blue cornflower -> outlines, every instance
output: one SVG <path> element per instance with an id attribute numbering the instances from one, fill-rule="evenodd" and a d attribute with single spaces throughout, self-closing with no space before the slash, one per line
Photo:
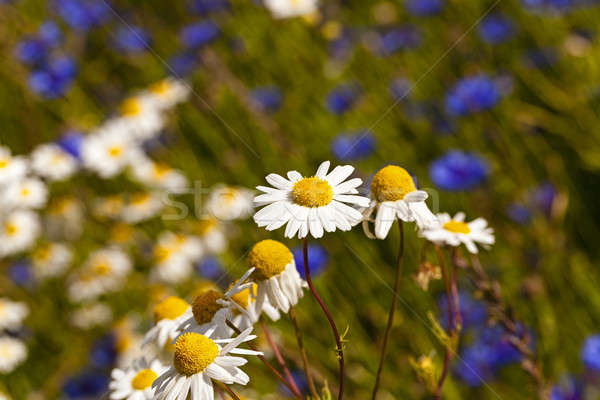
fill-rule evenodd
<path id="1" fill-rule="evenodd" d="M 27 286 L 31 284 L 33 276 L 30 264 L 26 261 L 21 261 L 13 263 L 8 270 L 8 275 L 13 282 L 17 285 L 22 286 Z"/>
<path id="2" fill-rule="evenodd" d="M 531 196 L 531 200 L 532 206 L 536 208 L 540 211 L 547 216 L 551 215 L 555 199 L 557 195 L 557 191 L 554 185 L 550 182 L 546 182 L 537 187 L 533 189 Z"/>
<path id="3" fill-rule="evenodd" d="M 340 115 L 351 109 L 358 99 L 361 91 L 358 85 L 349 83 L 351 84 L 343 84 L 333 89 L 326 97 L 326 105 L 329 111 L 336 115 Z"/>
<path id="4" fill-rule="evenodd" d="M 206 278 L 215 280 L 219 278 L 223 275 L 223 270 L 222 266 L 220 262 L 217 258 L 211 256 L 207 256 L 197 263 L 196 267 L 197 273 L 201 276 Z"/>
<path id="5" fill-rule="evenodd" d="M 441 157 L 432 162 L 429 169 L 430 177 L 434 184 L 442 189 L 449 191 L 462 191 L 472 189 L 484 182 L 489 174 L 489 166 L 487 161 L 480 156 L 474 153 L 468 153 L 458 150 L 451 150 Z"/>
<path id="6" fill-rule="evenodd" d="M 38 34 L 39 39 L 43 41 L 47 46 L 52 47 L 59 45 L 62 39 L 62 34 L 58 25 L 55 21 L 50 20 L 46 21 L 39 27 Z"/>
<path id="7" fill-rule="evenodd" d="M 352 133 L 343 133 L 336 136 L 331 143 L 331 151 L 337 159 L 344 161 L 351 161 L 367 157 L 374 152 L 376 144 L 376 140 L 371 131 L 359 131 Z"/>
<path id="8" fill-rule="evenodd" d="M 342 59 L 348 57 L 351 53 L 353 49 L 354 45 L 352 38 L 347 32 L 343 32 L 341 36 L 336 39 L 329 42 L 328 48 L 328 52 L 331 58 L 338 59 Z"/>
<path id="9" fill-rule="evenodd" d="M 109 382 L 109 378 L 107 375 L 100 373 L 91 371 L 87 371 L 68 378 L 64 385 L 63 390 L 67 398 L 71 400 L 88 400 L 100 398 L 105 394 L 108 389 Z"/>
<path id="10" fill-rule="evenodd" d="M 148 32 L 146 32 L 143 28 L 134 26 L 126 26 L 119 28 L 116 34 L 115 45 L 118 50 L 128 53 L 137 53 L 145 51 L 151 46 L 151 38 Z"/>
<path id="11" fill-rule="evenodd" d="M 442 0 L 405 0 L 404 4 L 408 13 L 412 15 L 419 16 L 427 16 L 434 15 L 438 13 L 442 10 L 443 4 Z"/>
<path id="12" fill-rule="evenodd" d="M 445 102 L 447 112 L 451 115 L 456 116 L 463 116 L 489 109 L 496 105 L 500 99 L 500 94 L 496 84 L 492 79 L 485 75 L 479 75 L 465 78 L 458 81 L 447 94 Z"/>
<path id="13" fill-rule="evenodd" d="M 226 11 L 230 9 L 232 4 L 227 0 L 191 0 L 189 6 L 190 10 L 195 13 L 205 15 L 215 12 Z"/>
<path id="14" fill-rule="evenodd" d="M 487 322 L 488 318 L 487 311 L 484 303 L 475 299 L 467 292 L 459 292 L 460 313 L 462 320 L 463 329 L 469 329 L 483 326 Z M 440 321 L 442 326 L 447 329 L 448 327 L 448 321 L 447 317 L 448 303 L 445 295 L 441 295 L 438 300 L 438 305 L 440 312 Z"/>
<path id="15" fill-rule="evenodd" d="M 584 366 L 589 369 L 600 373 L 600 334 L 596 334 L 587 337 L 585 341 L 581 350 L 581 356 Z"/>
<path id="16" fill-rule="evenodd" d="M 48 53 L 48 46 L 42 39 L 35 37 L 23 40 L 17 44 L 16 49 L 16 58 L 21 62 L 31 65 L 36 64 L 42 61 L 47 57 Z"/>
<path id="17" fill-rule="evenodd" d="M 521 204 L 517 203 L 513 203 L 507 207 L 506 212 L 510 219 L 515 222 L 521 224 L 525 225 L 529 223 L 531 219 L 531 213 L 527 207 Z"/>
<path id="18" fill-rule="evenodd" d="M 309 244 L 308 249 L 308 255 L 309 269 L 312 277 L 317 276 L 322 273 L 329 263 L 329 255 L 325 248 L 319 245 L 313 244 Z M 296 265 L 298 271 L 303 278 L 306 278 L 304 269 L 303 248 L 301 247 L 295 247 L 292 251 Z"/>
<path id="19" fill-rule="evenodd" d="M 90 353 L 90 364 L 94 367 L 100 369 L 108 369 L 112 368 L 116 360 L 117 356 L 116 339 L 114 335 L 108 334 L 96 340 L 93 344 Z"/>
<path id="20" fill-rule="evenodd" d="M 185 52 L 178 54 L 174 55 L 168 62 L 169 67 L 167 72 L 176 76 L 177 77 L 184 76 L 188 75 L 194 71 L 198 64 L 197 56 L 191 52 Z"/>
<path id="21" fill-rule="evenodd" d="M 392 29 L 385 32 L 381 35 L 381 44 L 380 53 L 384 55 L 389 55 L 401 50 L 412 49 L 417 47 L 421 42 L 421 34 L 415 27 L 408 25 Z"/>
<path id="22" fill-rule="evenodd" d="M 572 376 L 564 376 L 560 379 L 559 383 L 553 386 L 550 393 L 550 400 L 583 400 L 583 389 L 580 381 Z"/>
<path id="23" fill-rule="evenodd" d="M 213 21 L 203 21 L 183 27 L 180 32 L 180 40 L 183 45 L 188 48 L 198 48 L 211 42 L 219 36 L 219 28 Z"/>
<path id="24" fill-rule="evenodd" d="M 283 96 L 281 91 L 278 87 L 274 86 L 266 86 L 262 87 L 256 88 L 251 92 L 252 99 L 256 105 L 264 111 L 269 112 L 276 112 L 281 106 L 283 100 Z"/>
<path id="25" fill-rule="evenodd" d="M 544 69 L 550 68 L 555 65 L 558 59 L 558 55 L 557 51 L 553 48 L 549 47 L 540 48 L 532 49 L 526 51 L 523 57 L 523 61 L 525 65 L 531 68 L 535 68 Z"/>
<path id="26" fill-rule="evenodd" d="M 291 370 L 290 372 L 301 394 L 305 394 L 308 389 L 308 382 L 304 371 L 298 370 Z M 292 395 L 291 391 L 287 387 L 287 386 L 282 383 L 279 386 L 280 390 L 287 395 Z"/>
<path id="27" fill-rule="evenodd" d="M 110 17 L 111 12 L 109 7 L 104 1 L 88 0 L 55 0 L 56 9 L 59 16 L 71 27 L 78 30 L 85 31 L 100 25 Z"/>
<path id="28" fill-rule="evenodd" d="M 75 62 L 70 57 L 61 57 L 50 61 L 47 65 L 44 65 L 31 74 L 29 80 L 29 84 L 32 90 L 37 93 L 46 98 L 52 99 L 62 95 L 69 89 L 74 79 L 77 70 Z"/>
<path id="29" fill-rule="evenodd" d="M 514 26 L 512 20 L 501 14 L 497 13 L 486 16 L 478 27 L 479 34 L 484 41 L 491 44 L 498 44 L 507 40 L 513 36 L 514 32 Z"/>
<path id="30" fill-rule="evenodd" d="M 81 155 L 81 150 L 83 143 L 84 139 L 84 135 L 82 133 L 75 131 L 70 131 L 66 133 L 61 137 L 57 141 L 57 145 L 61 147 L 63 151 L 67 152 L 75 158 L 80 159 Z"/>
<path id="31" fill-rule="evenodd" d="M 577 4 L 575 0 L 522 0 L 525 7 L 533 11 L 540 12 L 566 12 Z"/>

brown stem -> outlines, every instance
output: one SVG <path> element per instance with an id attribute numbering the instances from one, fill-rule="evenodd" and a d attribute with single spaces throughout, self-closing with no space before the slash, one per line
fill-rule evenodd
<path id="1" fill-rule="evenodd" d="M 375 383 L 372 394 L 372 400 L 376 400 L 377 393 L 379 386 L 385 359 L 386 350 L 390 333 L 393 325 L 394 316 L 397 305 L 398 292 L 402 273 L 402 265 L 404 246 L 404 237 L 403 224 L 400 219 L 398 222 L 400 236 L 400 240 L 396 268 L 396 275 L 394 283 L 393 296 L 392 302 L 389 311 L 387 324 L 384 335 L 381 351 L 379 364 L 375 380 Z"/>
<path id="2" fill-rule="evenodd" d="M 219 381 L 215 380 L 212 381 L 217 384 L 217 385 L 228 393 L 232 399 L 237 400 L 241 400 L 233 391 L 233 390 L 223 383 Z"/>
<path id="3" fill-rule="evenodd" d="M 300 391 L 283 358 L 276 344 L 273 340 L 271 336 L 270 332 L 263 318 L 261 316 L 260 320 L 262 328 L 266 338 L 272 349 L 277 360 L 282 368 L 287 379 L 293 389 L 292 393 L 298 397 L 302 398 L 302 395 Z"/>
<path id="4" fill-rule="evenodd" d="M 458 291 L 457 286 L 457 264 L 456 260 L 457 254 L 456 252 L 457 248 L 453 248 L 451 256 L 451 288 L 452 292 L 454 309 L 455 317 L 456 331 L 460 332 L 462 325 L 462 317 L 460 311 L 460 300 Z"/>
<path id="5" fill-rule="evenodd" d="M 434 247 L 442 272 L 445 287 L 447 307 L 448 309 L 448 323 L 449 337 L 452 337 L 454 330 L 454 320 L 453 303 L 451 297 L 451 291 L 450 282 L 447 269 L 442 252 L 439 246 L 435 245 Z M 435 399 L 437 400 L 442 398 L 442 389 L 449 370 L 449 365 L 452 358 L 450 343 L 447 343 L 446 346 L 443 367 L 442 373 L 439 379 L 435 395 Z"/>
<path id="6" fill-rule="evenodd" d="M 295 393 L 292 387 L 288 381 L 269 363 L 263 355 L 258 355 L 257 357 L 275 374 L 277 378 L 281 380 L 292 393 Z M 230 321 L 226 319 L 226 324 L 239 335 L 242 332 Z M 258 351 L 257 347 L 251 342 L 246 342 L 253 351 Z M 295 395 L 301 400 L 303 400 L 302 396 Z"/>
<path id="7" fill-rule="evenodd" d="M 311 279 L 308 261 L 308 236 L 304 241 L 303 245 L 304 267 L 307 282 L 312 293 L 325 314 L 331 327 L 337 346 L 337 356 L 339 363 L 339 385 L 338 400 L 342 400 L 344 391 L 344 382 L 345 378 L 344 373 L 344 357 L 341 339 L 338 330 L 330 313 L 318 294 L 313 284 Z"/>
<path id="8" fill-rule="evenodd" d="M 290 306 L 289 315 L 295 330 L 296 338 L 297 342 L 301 355 L 303 367 L 306 376 L 309 389 L 312 397 L 318 398 L 318 393 L 314 384 L 306 351 L 304 346 L 302 333 L 299 326 L 294 308 Z"/>

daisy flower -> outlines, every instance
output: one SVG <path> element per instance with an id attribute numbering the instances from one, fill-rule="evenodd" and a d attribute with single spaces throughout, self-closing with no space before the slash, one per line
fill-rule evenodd
<path id="1" fill-rule="evenodd" d="M 98 302 L 84 305 L 84 306 L 76 310 L 71 314 L 70 321 L 72 325 L 80 329 L 90 329 L 96 326 L 103 326 L 109 323 L 113 317 L 112 310 L 105 304 Z"/>
<path id="2" fill-rule="evenodd" d="M 199 260 L 203 254 L 202 244 L 199 238 L 170 232 L 163 232 L 159 237 L 153 251 L 154 258 L 156 263 L 151 274 L 153 278 L 164 282 L 174 284 L 180 282 L 188 277 L 193 271 L 193 263 Z"/>
<path id="3" fill-rule="evenodd" d="M 127 204 L 123 207 L 121 216 L 124 221 L 131 223 L 137 223 L 154 217 L 164 208 L 160 193 L 139 192 L 131 195 Z"/>
<path id="4" fill-rule="evenodd" d="M 202 246 L 203 254 L 218 254 L 223 252 L 226 248 L 228 244 L 224 227 L 216 218 L 209 218 L 208 219 L 202 220 L 196 225 L 196 230 L 197 236 Z"/>
<path id="5" fill-rule="evenodd" d="M 108 123 L 122 124 L 131 137 L 137 140 L 146 140 L 151 138 L 163 128 L 164 124 L 164 119 L 160 112 L 154 105 L 154 97 L 146 94 L 140 94 L 140 95 L 126 99 L 119 108 L 120 116 L 117 121 L 111 121 Z"/>
<path id="6" fill-rule="evenodd" d="M 41 177 L 54 181 L 64 180 L 70 177 L 77 169 L 77 162 L 75 158 L 65 151 L 59 146 L 53 143 L 39 145 L 31 155 L 31 166 L 34 173 Z"/>
<path id="7" fill-rule="evenodd" d="M 223 338 L 231 336 L 231 329 L 227 325 L 225 321 L 232 318 L 231 311 L 220 302 L 226 299 L 222 293 L 214 289 L 209 289 L 197 295 L 194 299 L 191 306 L 182 317 L 182 321 L 179 328 L 183 333 L 188 332 L 193 332 L 202 334 L 210 337 Z"/>
<path id="8" fill-rule="evenodd" d="M 0 298 L 0 331 L 5 330 L 15 330 L 20 328 L 24 319 L 25 319 L 29 312 L 29 310 L 25 303 L 18 302 L 14 302 L 6 298 Z"/>
<path id="9" fill-rule="evenodd" d="M 179 333 L 179 327 L 186 317 L 186 312 L 190 309 L 190 305 L 184 300 L 175 296 L 171 296 L 156 304 L 153 310 L 155 325 L 145 336 L 143 344 L 144 346 L 148 343 L 155 342 L 161 349 L 169 342 L 175 339 Z"/>
<path id="10" fill-rule="evenodd" d="M 353 172 L 354 168 L 348 165 L 338 166 L 328 173 L 330 162 L 325 160 L 318 168 L 314 177 L 304 177 L 296 171 L 291 171 L 287 173 L 288 180 L 277 174 L 270 174 L 265 178 L 273 187 L 258 186 L 257 189 L 265 193 L 255 197 L 254 202 L 256 206 L 265 206 L 254 215 L 254 220 L 259 227 L 265 227 L 269 231 L 277 229 L 286 224 L 285 236 L 292 239 L 297 233 L 299 238 L 305 238 L 309 232 L 315 238 L 322 237 L 324 231 L 333 232 L 337 229 L 348 231 L 362 220 L 362 213 L 349 205 L 355 205 L 361 207 L 369 207 L 369 200 L 365 197 L 359 196 L 357 188 L 363 183 L 359 177 L 345 181 Z"/>
<path id="11" fill-rule="evenodd" d="M 39 178 L 25 178 L 18 181 L 13 182 L 7 186 L 2 196 L 4 206 L 8 208 L 25 208 L 38 209 L 43 207 L 46 203 L 48 194 L 46 186 Z"/>
<path id="12" fill-rule="evenodd" d="M 34 212 L 27 210 L 15 210 L 2 218 L 0 229 L 0 255 L 7 255 L 19 252 L 25 250 L 31 246 L 39 234 L 40 228 L 39 216 Z"/>
<path id="13" fill-rule="evenodd" d="M 94 171 L 102 178 L 110 178 L 115 176 L 121 172 L 128 164 L 132 155 L 134 145 L 130 138 L 119 129 L 101 129 L 97 132 L 86 137 L 82 147 L 82 159 L 85 167 Z"/>
<path id="14" fill-rule="evenodd" d="M 190 89 L 188 85 L 183 80 L 179 80 L 169 77 L 150 86 L 147 93 L 149 100 L 153 106 L 160 110 L 170 108 L 181 102 L 185 101 L 189 97 Z"/>
<path id="15" fill-rule="evenodd" d="M 393 223 L 397 219 L 407 222 L 415 222 L 419 228 L 435 226 L 437 222 L 436 218 L 426 205 L 425 201 L 428 197 L 427 193 L 417 189 L 413 179 L 407 171 L 401 167 L 393 165 L 389 165 L 380 170 L 374 175 L 371 185 L 371 194 L 372 200 L 371 205 L 365 213 L 366 217 L 362 224 L 367 236 L 373 238 L 368 227 L 370 216 L 376 209 L 375 228 L 375 237 L 379 239 L 385 239 Z"/>
<path id="16" fill-rule="evenodd" d="M 123 399 L 130 400 L 151 400 L 154 395 L 154 391 L 152 384 L 156 378 L 166 371 L 166 367 L 158 360 L 154 360 L 148 364 L 143 358 L 133 363 L 132 368 L 122 369 L 116 368 L 111 371 L 111 381 L 109 385 L 111 392 L 109 398 L 112 400 L 119 400 Z"/>
<path id="17" fill-rule="evenodd" d="M 21 340 L 7 336 L 0 337 L 0 373 L 10 373 L 27 358 L 27 347 Z"/>
<path id="18" fill-rule="evenodd" d="M 318 9 L 318 0 L 265 0 L 264 3 L 274 17 L 280 19 L 307 15 L 315 13 Z"/>
<path id="19" fill-rule="evenodd" d="M 482 218 L 478 218 L 468 223 L 464 222 L 465 218 L 465 213 L 459 212 L 453 217 L 446 213 L 436 214 L 440 225 L 420 231 L 420 235 L 430 241 L 440 245 L 447 245 L 455 247 L 464 244 L 469 252 L 475 254 L 479 252 L 476 243 L 480 244 L 487 248 L 495 242 L 493 231 L 488 225 L 486 220 Z"/>
<path id="20" fill-rule="evenodd" d="M 0 145 L 0 185 L 10 182 L 18 180 L 26 174 L 28 168 L 26 159 L 22 156 L 12 156 L 9 148 Z"/>
<path id="21" fill-rule="evenodd" d="M 172 366 L 152 384 L 155 391 L 155 398 L 159 400 L 168 399 L 187 399 L 189 394 L 189 400 L 214 400 L 214 392 L 212 380 L 216 380 L 227 384 L 235 384 L 246 385 L 249 381 L 249 377 L 239 367 L 247 363 L 246 359 L 233 355 L 262 355 L 261 352 L 237 348 L 240 344 L 254 339 L 255 335 L 250 335 L 252 328 L 248 328 L 235 338 L 214 340 L 196 332 L 190 332 L 180 336 L 175 343 L 175 349 Z"/>
<path id="22" fill-rule="evenodd" d="M 296 268 L 292 252 L 284 245 L 280 242 L 273 240 L 264 240 L 254 245 L 248 255 L 248 261 L 250 268 L 250 279 L 257 284 L 256 293 L 256 305 L 257 309 L 262 310 L 266 299 L 268 298 L 269 303 L 277 309 L 287 313 L 292 305 L 294 307 L 303 296 L 303 288 L 308 286 L 300 276 Z"/>
<path id="23" fill-rule="evenodd" d="M 132 158 L 131 165 L 131 171 L 133 180 L 150 187 L 159 188 L 174 192 L 182 192 L 188 185 L 188 180 L 181 172 L 164 163 L 154 161 L 150 159 L 142 152 L 135 152 Z"/>
<path id="24" fill-rule="evenodd" d="M 236 187 L 223 185 L 219 185 L 212 189 L 207 200 L 207 209 L 209 213 L 217 219 L 227 221 L 247 218 L 252 214 L 253 208 L 253 193 L 248 189 L 241 187 Z"/>
<path id="25" fill-rule="evenodd" d="M 34 274 L 38 280 L 57 276 L 63 273 L 67 268 L 71 262 L 72 258 L 72 254 L 68 247 L 63 244 L 57 243 L 48 243 L 39 247 L 33 252 L 31 257 Z"/>

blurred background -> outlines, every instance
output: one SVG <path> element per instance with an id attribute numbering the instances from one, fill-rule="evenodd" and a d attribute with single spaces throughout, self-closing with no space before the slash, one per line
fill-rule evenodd
<path id="1" fill-rule="evenodd" d="M 429 194 L 433 211 L 465 212 L 468 220 L 483 216 L 495 230 L 496 245 L 481 254 L 482 267 L 500 285 L 506 306 L 533 339 L 532 346 L 553 399 L 598 399 L 600 381 L 600 301 L 598 260 L 600 160 L 600 49 L 598 41 L 599 8 L 594 0 L 429 0 L 288 2 L 309 5 L 296 12 L 286 1 L 216 0 L 138 1 L 130 0 L 0 0 L 0 171 L 1 196 L 0 274 L 0 350 L 23 353 L 18 362 L 0 361 L 0 392 L 10 399 L 91 399 L 106 396 L 111 368 L 127 364 L 139 351 L 140 340 L 152 324 L 152 305 L 169 294 L 191 300 L 198 289 L 216 286 L 224 289 L 247 269 L 245 255 L 254 243 L 265 238 L 279 239 L 293 250 L 301 268 L 300 240 L 283 239 L 283 232 L 258 229 L 251 218 L 252 191 L 269 174 L 297 170 L 311 176 L 321 161 L 354 165 L 367 193 L 371 176 L 386 164 L 401 164 Z M 369 399 L 391 298 L 398 233 L 394 229 L 386 241 L 369 240 L 358 226 L 351 232 L 330 234 L 310 244 L 310 264 L 318 288 L 346 339 L 348 399 Z M 466 268 L 458 271 L 465 329 L 444 392 L 447 399 L 535 399 L 538 388 L 521 366 L 521 357 L 507 342 Z M 444 352 L 426 315 L 444 316 L 443 283 L 433 278 L 426 289 L 416 278 L 424 243 L 412 228 L 406 227 L 406 258 L 398 311 L 382 379 L 381 399 L 429 398 L 408 359 L 427 355 L 440 366 Z M 296 310 L 318 383 L 327 381 L 334 393 L 337 370 L 334 342 L 315 301 L 306 295 Z M 252 378 L 248 388 L 235 388 L 248 399 L 281 399 L 290 396 L 256 359 L 245 369 Z M 290 364 L 301 378 L 301 365 L 291 322 L 284 318 L 269 325 Z M 195 240 L 201 250 L 172 263 L 172 240 Z M 5 321 L 2 315 L 15 301 L 26 308 L 21 325 Z M 107 260 L 125 271 L 107 284 L 99 278 Z M 107 149 L 114 157 L 103 158 L 96 149 Z M 124 126 L 129 136 L 113 134 Z"/>

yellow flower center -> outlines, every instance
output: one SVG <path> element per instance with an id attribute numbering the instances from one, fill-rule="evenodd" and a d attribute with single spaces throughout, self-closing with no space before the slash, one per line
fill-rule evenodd
<path id="1" fill-rule="evenodd" d="M 101 261 L 92 266 L 92 270 L 95 274 L 103 276 L 105 276 L 109 275 L 112 269 L 110 263 L 109 263 L 105 261 Z"/>
<path id="2" fill-rule="evenodd" d="M 203 220 L 199 221 L 196 229 L 198 234 L 201 236 L 205 235 L 217 226 L 218 223 L 216 219 L 212 218 L 210 218 Z"/>
<path id="3" fill-rule="evenodd" d="M 214 316 L 223 306 L 217 303 L 217 299 L 224 299 L 223 295 L 217 291 L 211 289 L 197 296 L 192 303 L 192 311 L 195 319 L 198 324 L 201 325 L 205 324 L 211 321 Z"/>
<path id="4" fill-rule="evenodd" d="M 327 181 L 317 177 L 307 177 L 298 181 L 293 185 L 292 192 L 292 198 L 295 203 L 305 207 L 320 207 L 329 204 L 333 198 L 333 189 Z"/>
<path id="5" fill-rule="evenodd" d="M 6 159 L 1 159 L 0 162 L 0 168 L 3 169 L 7 167 L 9 163 L 10 162 Z"/>
<path id="6" fill-rule="evenodd" d="M 133 116 L 138 115 L 141 111 L 141 107 L 138 101 L 134 98 L 131 98 L 127 99 L 122 103 L 120 107 L 120 111 L 123 116 Z"/>
<path id="7" fill-rule="evenodd" d="M 136 390 L 144 390 L 150 387 L 154 381 L 158 376 L 153 370 L 149 369 L 144 369 L 139 371 L 132 380 L 131 383 L 132 388 Z"/>
<path id="8" fill-rule="evenodd" d="M 247 309 L 248 305 L 251 300 L 251 292 L 253 294 L 252 295 L 256 295 L 257 291 L 257 284 L 253 283 L 251 288 L 248 288 L 238 293 L 231 296 L 231 299 L 237 303 L 241 308 L 246 309 Z"/>
<path id="9" fill-rule="evenodd" d="M 34 261 L 38 262 L 42 262 L 46 261 L 50 259 L 51 251 L 51 246 L 49 245 L 45 245 L 41 247 L 40 247 L 34 251 L 33 256 Z"/>
<path id="10" fill-rule="evenodd" d="M 30 192 L 29 188 L 25 187 L 24 186 L 21 190 L 21 196 L 25 197 L 29 196 Z"/>
<path id="11" fill-rule="evenodd" d="M 451 220 L 451 221 L 446 222 L 443 226 L 444 229 L 451 232 L 456 233 L 468 234 L 471 231 L 467 223 L 464 222 Z"/>
<path id="12" fill-rule="evenodd" d="M 267 239 L 257 243 L 249 253 L 248 258 L 249 266 L 256 269 L 252 274 L 253 278 L 258 281 L 263 281 L 282 273 L 287 265 L 293 260 L 293 255 L 289 249 L 282 243 L 274 240 Z"/>
<path id="13" fill-rule="evenodd" d="M 164 80 L 159 82 L 158 82 L 150 86 L 149 90 L 153 93 L 158 94 L 164 94 L 169 90 L 171 86 L 168 81 Z"/>
<path id="14" fill-rule="evenodd" d="M 181 298 L 173 296 L 167 298 L 161 302 L 155 305 L 153 311 L 155 323 L 164 319 L 168 319 L 173 320 L 180 316 L 186 311 L 189 306 L 187 302 Z"/>
<path id="15" fill-rule="evenodd" d="M 174 361 L 173 363 L 175 368 L 179 373 L 188 377 L 201 372 L 209 366 L 215 359 L 218 355 L 219 349 L 216 343 L 212 340 L 201 334 L 191 332 L 182 335 L 178 338 L 175 344 Z"/>
<path id="16" fill-rule="evenodd" d="M 150 199 L 150 193 L 141 192 L 139 193 L 134 193 L 131 197 L 131 203 L 138 206 L 142 205 Z"/>
<path id="17" fill-rule="evenodd" d="M 119 146 L 113 146 L 109 148 L 108 151 L 109 156 L 114 157 L 112 158 L 117 157 L 121 154 L 122 150 L 123 149 Z"/>
<path id="18" fill-rule="evenodd" d="M 6 222 L 8 223 L 5 223 L 4 228 L 5 234 L 9 236 L 13 236 L 18 233 L 18 228 L 16 224 L 10 222 Z"/>
<path id="19" fill-rule="evenodd" d="M 159 179 L 163 178 L 167 173 L 171 171 L 171 169 L 168 165 L 160 163 L 156 163 L 155 165 L 154 163 L 154 170 L 155 176 L 158 180 Z"/>
<path id="20" fill-rule="evenodd" d="M 412 178 L 408 172 L 403 168 L 395 165 L 391 165 L 383 168 L 377 172 L 373 178 L 371 185 L 371 191 L 377 201 L 393 201 L 402 200 L 407 194 L 416 190 L 416 187 Z"/>

